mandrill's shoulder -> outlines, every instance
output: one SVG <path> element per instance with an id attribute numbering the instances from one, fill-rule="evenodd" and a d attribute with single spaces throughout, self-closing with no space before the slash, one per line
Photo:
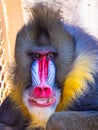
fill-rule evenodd
<path id="1" fill-rule="evenodd" d="M 14 105 L 9 97 L 7 97 L 0 107 L 0 130 L 4 130 L 3 129 L 5 130 L 5 128 L 9 130 L 11 129 L 12 130 L 23 130 L 23 125 L 25 121 L 26 123 L 25 119 L 24 121 L 21 113 L 18 109 L 14 107 Z"/>
<path id="2" fill-rule="evenodd" d="M 0 108 L 0 121 L 1 123 L 5 123 L 7 125 L 13 125 L 17 124 L 18 119 L 19 117 L 18 116 L 20 115 L 19 112 L 17 112 L 13 106 L 13 105 L 10 98 L 8 96 L 2 104 Z"/>
<path id="3" fill-rule="evenodd" d="M 93 110 L 97 111 L 98 109 L 98 74 L 96 74 L 97 76 L 95 80 L 95 84 L 92 84 L 88 83 L 88 88 L 86 92 L 82 95 L 80 96 L 74 101 L 72 106 L 68 108 L 70 109 L 68 110 L 77 111 L 89 111 L 87 110 L 92 111 Z"/>

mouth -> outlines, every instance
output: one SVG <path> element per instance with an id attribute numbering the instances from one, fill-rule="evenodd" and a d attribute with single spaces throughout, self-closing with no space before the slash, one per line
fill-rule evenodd
<path id="1" fill-rule="evenodd" d="M 30 104 L 30 105 L 34 106 L 43 107 L 48 107 L 54 104 L 56 101 L 55 97 L 47 98 L 37 98 L 31 97 L 33 98 L 29 98 L 29 100 L 28 100 Z"/>

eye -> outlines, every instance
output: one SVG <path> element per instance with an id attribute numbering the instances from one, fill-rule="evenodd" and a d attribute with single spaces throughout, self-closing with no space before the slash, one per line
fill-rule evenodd
<path id="1" fill-rule="evenodd" d="M 41 57 L 41 55 L 37 53 L 33 53 L 32 56 L 33 60 L 39 60 Z"/>
<path id="2" fill-rule="evenodd" d="M 53 52 L 47 54 L 47 59 L 50 60 L 54 60 L 54 58 L 58 55 L 55 53 L 51 53 Z"/>

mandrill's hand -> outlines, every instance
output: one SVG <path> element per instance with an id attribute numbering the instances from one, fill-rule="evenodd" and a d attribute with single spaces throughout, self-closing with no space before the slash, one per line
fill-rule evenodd
<path id="1" fill-rule="evenodd" d="M 96 117 L 98 122 L 98 114 L 98 113 L 95 112 L 97 111 L 88 111 L 82 112 L 68 111 L 66 112 L 59 112 L 54 114 L 49 120 L 47 124 L 46 130 L 98 130 L 98 123 L 95 121 Z"/>

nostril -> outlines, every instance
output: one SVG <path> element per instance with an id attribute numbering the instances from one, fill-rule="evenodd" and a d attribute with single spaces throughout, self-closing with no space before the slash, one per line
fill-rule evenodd
<path id="1" fill-rule="evenodd" d="M 44 88 L 45 91 L 48 91 L 48 88 Z"/>
<path id="2" fill-rule="evenodd" d="M 42 88 L 41 87 L 38 87 L 34 88 L 33 92 L 35 97 L 40 97 L 42 94 Z"/>
<path id="3" fill-rule="evenodd" d="M 51 93 L 51 89 L 49 87 L 45 87 L 44 90 L 47 95 L 49 95 Z"/>
<path id="4" fill-rule="evenodd" d="M 38 88 L 37 87 L 38 91 L 42 92 L 42 88 Z"/>
<path id="5" fill-rule="evenodd" d="M 51 88 L 47 87 L 42 88 L 44 87 L 36 87 L 35 89 L 34 87 L 33 93 L 36 98 L 49 98 L 51 96 L 52 92 Z"/>

